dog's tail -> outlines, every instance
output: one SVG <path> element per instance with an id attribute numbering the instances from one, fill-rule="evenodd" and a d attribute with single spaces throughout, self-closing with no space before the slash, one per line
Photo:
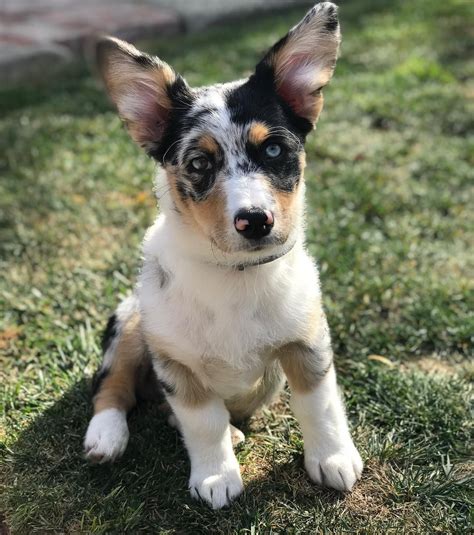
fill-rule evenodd
<path id="1" fill-rule="evenodd" d="M 136 296 L 130 296 L 123 301 L 109 320 L 102 339 L 103 361 L 100 369 L 95 375 L 93 381 L 93 393 L 94 415 L 89 425 L 84 444 L 87 458 L 96 462 L 103 462 L 114 459 L 122 454 L 128 442 L 128 428 L 126 418 L 128 412 L 135 406 L 137 397 L 148 399 L 159 399 L 161 390 L 152 367 L 152 363 L 143 337 L 138 302 Z"/>

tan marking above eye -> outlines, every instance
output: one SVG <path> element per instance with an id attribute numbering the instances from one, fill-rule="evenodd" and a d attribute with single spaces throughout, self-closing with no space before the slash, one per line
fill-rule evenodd
<path id="1" fill-rule="evenodd" d="M 250 126 L 248 138 L 250 142 L 256 145 L 259 145 L 265 141 L 269 137 L 270 133 L 269 128 L 263 123 L 259 122 L 255 122 Z"/>
<path id="2" fill-rule="evenodd" d="M 198 147 L 202 150 L 211 154 L 217 154 L 219 150 L 219 147 L 215 139 L 211 136 L 207 134 L 201 137 L 198 142 Z"/>

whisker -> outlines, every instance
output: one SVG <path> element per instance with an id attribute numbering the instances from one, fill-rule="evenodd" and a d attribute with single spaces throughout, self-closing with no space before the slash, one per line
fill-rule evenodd
<path id="1" fill-rule="evenodd" d="M 272 134 L 284 134 L 288 136 L 294 140 L 298 146 L 298 148 L 300 148 L 302 144 L 301 142 L 295 134 L 286 128 L 282 126 L 277 126 L 279 127 L 272 127 L 269 129 L 269 133 Z"/>
<path id="2" fill-rule="evenodd" d="M 182 140 L 181 139 L 177 139 L 179 140 L 174 141 L 167 149 L 164 154 L 162 159 L 162 163 L 163 165 L 165 164 L 165 160 L 168 153 L 171 149 L 173 147 L 178 143 Z"/>
<path id="3" fill-rule="evenodd" d="M 155 186 L 154 190 L 155 194 L 158 200 L 161 200 L 165 195 L 170 193 L 172 188 L 171 187 L 171 186 L 166 184 L 166 185 L 161 186 L 160 188 L 156 188 Z"/>

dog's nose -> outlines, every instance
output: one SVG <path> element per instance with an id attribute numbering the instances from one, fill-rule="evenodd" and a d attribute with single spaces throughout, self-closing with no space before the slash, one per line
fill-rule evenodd
<path id="1" fill-rule="evenodd" d="M 234 223 L 236 230 L 247 239 L 251 239 L 258 240 L 269 234 L 274 224 L 274 215 L 268 210 L 264 210 L 260 208 L 251 208 L 249 209 L 241 210 L 235 215 Z"/>

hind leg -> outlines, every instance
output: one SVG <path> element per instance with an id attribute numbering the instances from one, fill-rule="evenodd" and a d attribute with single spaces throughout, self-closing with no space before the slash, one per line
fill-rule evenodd
<path id="1" fill-rule="evenodd" d="M 85 456 L 91 461 L 101 463 L 114 460 L 123 454 L 128 443 L 129 433 L 127 422 L 127 414 L 136 404 L 135 393 L 138 381 L 146 361 L 146 348 L 142 338 L 139 313 L 135 297 L 130 297 L 121 304 L 114 315 L 110 319 L 103 340 L 104 359 L 101 369 L 95 377 L 94 386 L 94 415 L 89 424 L 84 441 Z"/>

